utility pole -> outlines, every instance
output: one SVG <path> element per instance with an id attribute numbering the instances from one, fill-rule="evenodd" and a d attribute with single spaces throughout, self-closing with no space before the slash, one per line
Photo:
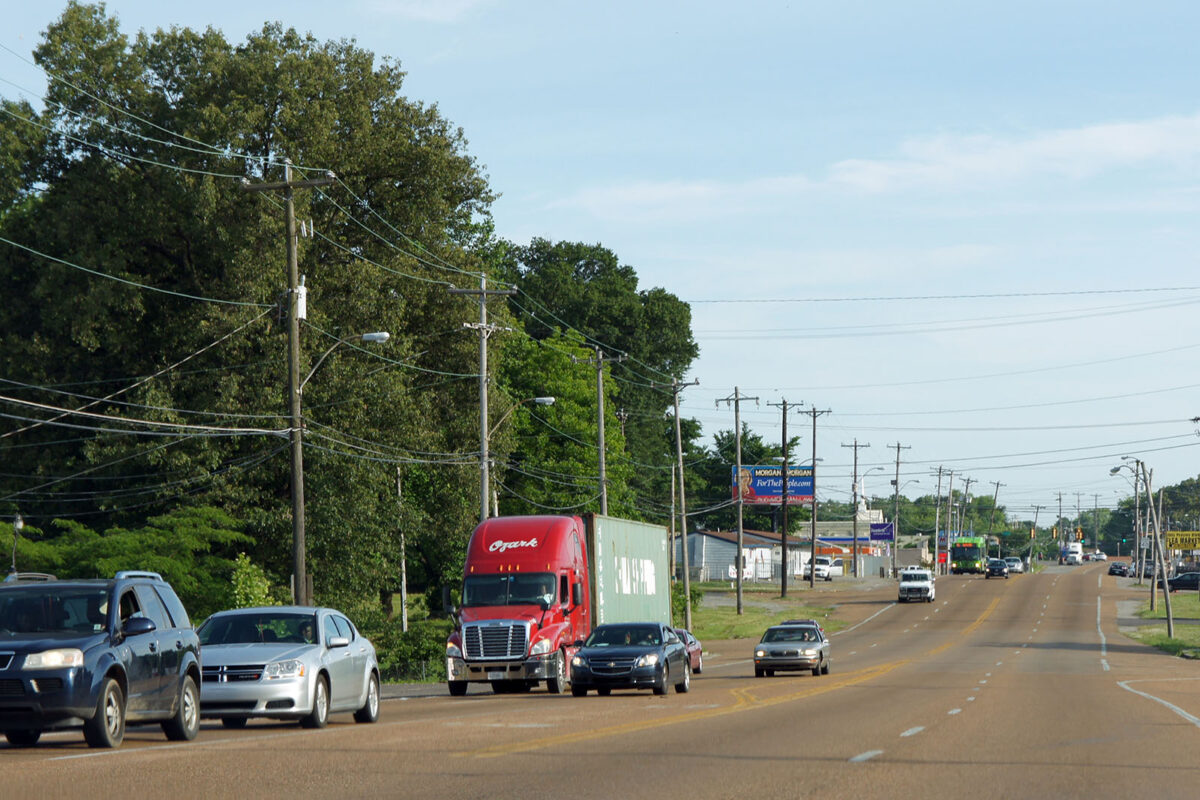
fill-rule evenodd
<path id="1" fill-rule="evenodd" d="M 595 354 L 594 358 L 580 359 L 572 356 L 572 361 L 576 363 L 594 364 L 596 366 L 597 384 L 598 432 L 600 503 L 600 515 L 608 515 L 607 504 L 606 451 L 605 438 L 605 421 L 603 375 L 604 364 L 606 360 L 605 354 L 597 345 L 594 349 Z M 609 362 L 618 362 L 626 360 L 625 354 L 614 358 L 606 358 Z"/>
<path id="2" fill-rule="evenodd" d="M 298 247 L 294 203 L 294 190 L 312 188 L 333 184 L 336 175 L 327 171 L 323 177 L 301 180 L 292 180 L 292 165 L 289 159 L 285 164 L 284 181 L 253 184 L 243 178 L 242 190 L 254 192 L 268 192 L 283 191 L 285 202 L 287 264 L 288 275 L 289 435 L 291 455 L 291 490 L 293 539 L 292 556 L 293 598 L 296 605 L 311 605 L 306 566 L 306 548 L 303 449 L 303 426 L 301 404 L 301 386 L 299 321 L 306 317 L 306 292 L 298 268 Z"/>
<path id="3" fill-rule="evenodd" d="M 781 598 L 787 598 L 787 577 L 789 568 L 788 537 L 789 487 L 790 480 L 789 469 L 789 442 L 787 434 L 787 415 L 789 408 L 789 402 L 784 398 L 781 403 L 768 403 L 768 405 L 780 407 L 782 411 L 782 468 L 781 527 Z M 793 408 L 798 404 L 790 404 Z"/>
<path id="4" fill-rule="evenodd" d="M 856 437 L 851 445 L 844 444 L 840 446 L 853 448 L 853 473 L 852 496 L 853 519 L 852 526 L 853 535 L 852 554 L 853 561 L 852 568 L 853 577 L 859 577 L 858 560 L 858 475 L 857 471 L 858 457 L 858 450 L 871 447 L 869 443 L 860 445 Z"/>
<path id="5" fill-rule="evenodd" d="M 1099 551 L 1099 531 L 1098 494 L 1094 494 L 1094 508 L 1093 531 L 1093 543 L 1095 551 Z"/>
<path id="6" fill-rule="evenodd" d="M 999 488 L 1005 485 L 998 481 L 994 481 L 995 488 L 992 506 L 989 518 L 988 535 L 990 536 L 994 535 L 994 530 L 993 525 Z M 1000 545 L 998 540 L 998 546 L 997 557 L 1001 557 Z"/>
<path id="7" fill-rule="evenodd" d="M 736 495 L 737 519 L 737 552 L 735 560 L 736 584 L 736 612 L 739 616 L 743 614 L 743 568 L 744 538 L 743 515 L 744 499 L 739 480 L 742 471 L 741 448 L 741 438 L 742 428 L 740 420 L 740 401 L 753 399 L 758 404 L 758 397 L 741 397 L 739 389 L 736 385 L 732 396 L 714 402 L 718 408 L 721 402 L 733 404 L 735 416 L 735 468 L 732 484 L 733 490 Z"/>
<path id="8" fill-rule="evenodd" d="M 940 574 L 940 525 L 941 493 L 942 478 L 944 467 L 939 465 L 937 472 L 938 479 L 935 497 L 935 515 L 934 538 L 935 548 L 933 565 L 934 567 L 934 574 Z M 949 544 L 949 538 L 947 535 L 947 552 Z"/>
<path id="9" fill-rule="evenodd" d="M 1039 515 L 1040 510 L 1045 507 L 1041 505 L 1034 505 L 1035 513 L 1030 541 L 1030 561 L 1032 561 L 1032 555 L 1036 539 L 1036 531 L 1038 515 Z"/>
<path id="10" fill-rule="evenodd" d="M 488 323 L 486 301 L 491 296 L 510 296 L 516 294 L 516 290 L 487 290 L 487 277 L 485 273 L 480 273 L 480 289 L 464 289 L 452 288 L 448 291 L 452 294 L 469 295 L 479 298 L 479 323 L 464 323 L 463 327 L 477 330 L 479 334 L 479 362 L 480 366 L 479 385 L 480 411 L 480 522 L 486 521 L 490 514 L 489 504 L 490 496 L 490 472 L 488 389 L 488 358 L 487 341 L 491 334 L 497 330 L 497 326 Z"/>
<path id="11" fill-rule="evenodd" d="M 832 413 L 831 409 L 819 410 L 814 407 L 804 412 L 812 417 L 812 455 L 811 464 L 813 491 L 813 498 L 811 512 L 810 571 L 809 583 L 811 588 L 815 588 L 815 563 L 817 534 L 816 536 L 818 509 L 816 483 L 816 467 L 817 463 L 816 446 L 816 430 L 817 418 L 822 415 Z"/>
<path id="12" fill-rule="evenodd" d="M 892 482 L 894 487 L 894 505 L 892 555 L 892 571 L 893 577 L 897 573 L 898 561 L 898 551 L 900 543 L 899 518 L 899 496 L 900 484 L 899 479 L 900 453 L 901 449 L 911 449 L 911 446 L 903 446 L 898 442 L 890 447 L 896 448 L 896 456 L 895 477 Z"/>
<path id="13" fill-rule="evenodd" d="M 1059 535 L 1059 540 L 1057 544 L 1059 552 L 1059 559 L 1060 565 L 1063 561 L 1063 546 L 1064 542 L 1063 538 L 1065 531 L 1061 529 L 1064 528 L 1062 521 L 1062 492 L 1057 492 L 1058 508 L 1058 514 L 1057 525 L 1060 529 L 1058 533 Z"/>
<path id="14" fill-rule="evenodd" d="M 960 527 L 967 531 L 967 524 L 970 508 L 970 498 L 969 494 L 970 484 L 976 481 L 966 476 L 964 480 L 965 485 L 963 495 L 959 519 Z"/>
<path id="15" fill-rule="evenodd" d="M 679 493 L 681 551 L 685 612 L 685 627 L 690 630 L 692 623 L 690 596 L 690 585 L 686 499 L 679 405 L 679 392 L 689 386 L 698 385 L 699 380 L 681 384 L 677 378 L 673 378 L 671 384 L 650 384 L 656 388 L 670 387 L 673 397 L 677 458 L 677 466 L 679 473 Z"/>
<path id="16" fill-rule="evenodd" d="M 958 529 L 954 523 L 953 481 L 954 477 L 954 471 L 948 470 L 949 479 L 948 481 L 947 514 L 948 519 L 947 526 L 947 571 L 952 574 L 953 572 L 953 566 L 951 558 L 953 542 L 957 537 Z"/>
<path id="17" fill-rule="evenodd" d="M 400 574 L 401 614 L 402 632 L 408 632 L 407 593 L 406 566 L 406 538 L 403 517 L 401 472 L 401 467 L 396 465 L 396 480 L 398 511 L 398 519 L 400 531 Z"/>

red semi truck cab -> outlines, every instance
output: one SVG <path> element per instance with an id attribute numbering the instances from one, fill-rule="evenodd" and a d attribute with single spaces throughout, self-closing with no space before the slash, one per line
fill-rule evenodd
<path id="1" fill-rule="evenodd" d="M 447 681 L 451 695 L 464 695 L 469 682 L 489 681 L 496 692 L 523 691 L 545 679 L 550 693 L 562 693 L 568 685 L 568 660 L 575 640 L 585 638 L 592 628 L 586 530 L 582 518 L 567 516 L 492 517 L 479 525 L 471 536 L 466 555 L 459 627 L 447 641 Z"/>
<path id="2" fill-rule="evenodd" d="M 569 685 L 569 660 L 575 650 L 574 643 L 587 637 L 595 625 L 607 622 L 640 621 L 670 623 L 669 551 L 665 527 L 593 514 L 582 516 L 526 516 L 490 518 L 479 525 L 471 536 L 466 555 L 459 624 L 446 643 L 447 684 L 451 695 L 464 695 L 470 682 L 489 682 L 496 693 L 525 691 L 544 680 L 550 693 L 563 693 Z"/>

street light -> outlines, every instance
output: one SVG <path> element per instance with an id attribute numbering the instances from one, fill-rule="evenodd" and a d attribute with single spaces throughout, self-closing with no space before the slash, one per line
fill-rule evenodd
<path id="1" fill-rule="evenodd" d="M 488 429 L 483 441 L 483 449 L 481 453 L 481 513 L 480 522 L 486 521 L 489 515 L 488 493 L 490 489 L 490 441 L 491 437 L 503 422 L 519 407 L 527 403 L 546 406 L 553 405 L 556 401 L 555 396 L 539 396 L 524 399 L 514 404 Z"/>
<path id="2" fill-rule="evenodd" d="M 1133 478 L 1132 486 L 1135 498 L 1134 529 L 1134 546 L 1131 551 L 1134 568 L 1137 575 L 1137 583 L 1141 585 L 1143 578 L 1145 553 L 1142 547 L 1140 496 L 1139 483 L 1140 477 L 1138 471 L 1131 465 L 1127 463 L 1112 467 L 1109 474 L 1113 476 L 1120 474 L 1123 469 L 1129 470 Z M 1128 460 L 1131 458 L 1126 456 L 1122 460 Z"/>
<path id="3" fill-rule="evenodd" d="M 17 512 L 12 523 L 13 531 L 13 539 L 12 560 L 9 572 L 14 575 L 17 571 L 15 560 L 16 556 L 17 543 L 19 535 L 24 526 L 24 522 L 19 512 Z"/>
<path id="4" fill-rule="evenodd" d="M 293 564 L 293 597 L 296 605 L 309 605 L 311 599 L 308 595 L 307 586 L 305 528 L 304 478 L 303 469 L 303 426 L 301 404 L 303 388 L 321 364 L 338 346 L 348 343 L 357 338 L 364 342 L 383 343 L 390 338 L 389 332 L 373 332 L 344 338 L 337 341 L 324 352 L 304 379 L 297 382 L 298 369 L 291 370 L 291 407 L 289 436 L 291 449 L 291 461 L 293 540 L 292 556 Z M 298 357 L 292 363 L 298 367 Z"/>

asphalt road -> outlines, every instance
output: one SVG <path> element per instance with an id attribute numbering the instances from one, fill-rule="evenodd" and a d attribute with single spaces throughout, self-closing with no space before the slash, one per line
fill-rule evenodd
<path id="1" fill-rule="evenodd" d="M 894 585 L 837 592 L 838 613 L 855 624 L 834 636 L 832 670 L 827 677 L 801 673 L 754 679 L 750 640 L 705 643 L 705 669 L 687 695 L 616 692 L 611 698 L 473 693 L 461 698 L 390 687 L 377 725 L 356 725 L 349 715 L 336 715 L 325 731 L 305 731 L 290 723 L 253 723 L 239 732 L 206 722 L 194 743 L 169 744 L 157 728 L 131 728 L 120 751 L 89 750 L 77 733 L 48 734 L 36 749 L 0 748 L 3 796 L 128 797 L 158 796 L 476 798 L 558 797 L 827 798 L 1073 798 L 1194 797 L 1200 789 L 1200 664 L 1151 650 L 1128 639 L 1118 630 L 1118 603 L 1138 596 L 1128 581 L 1109 577 L 1101 562 L 1002 579 L 962 576 L 939 578 L 936 603 L 895 605 Z"/>

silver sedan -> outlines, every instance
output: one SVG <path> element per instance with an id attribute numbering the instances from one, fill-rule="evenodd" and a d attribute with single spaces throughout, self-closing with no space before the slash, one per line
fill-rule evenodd
<path id="1" fill-rule="evenodd" d="M 211 615 L 197 630 L 201 644 L 202 682 L 200 697 L 201 717 L 220 718 L 226 727 L 242 728 L 251 717 L 299 720 L 304 727 L 324 728 L 330 713 L 352 711 L 357 722 L 376 722 L 379 714 L 379 670 L 374 647 L 343 614 L 333 609 L 291 606 L 236 609 Z"/>

